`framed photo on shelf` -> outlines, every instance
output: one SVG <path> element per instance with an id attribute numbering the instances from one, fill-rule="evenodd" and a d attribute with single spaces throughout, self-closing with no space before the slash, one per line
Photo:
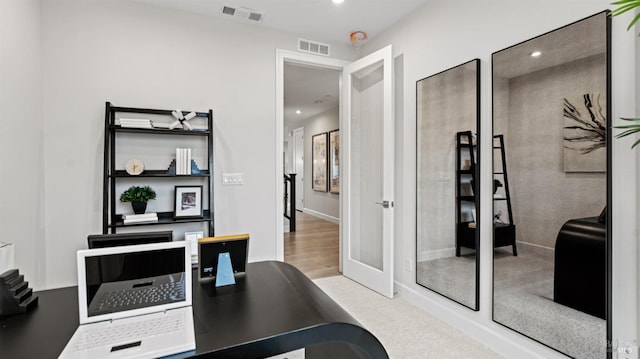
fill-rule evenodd
<path id="1" fill-rule="evenodd" d="M 339 194 L 340 184 L 340 172 L 339 149 L 340 151 L 339 142 L 339 130 L 334 130 L 329 132 L 329 192 Z"/>
<path id="2" fill-rule="evenodd" d="M 327 192 L 327 150 L 327 132 L 312 136 L 312 190 L 318 191 Z"/>
<path id="3" fill-rule="evenodd" d="M 203 186 L 177 186 L 175 188 L 174 217 L 175 219 L 202 218 L 203 216 L 202 196 Z"/>

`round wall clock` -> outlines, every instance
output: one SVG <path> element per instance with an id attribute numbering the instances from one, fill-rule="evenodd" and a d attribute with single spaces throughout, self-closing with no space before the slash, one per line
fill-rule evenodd
<path id="1" fill-rule="evenodd" d="M 138 159 L 131 159 L 126 162 L 125 168 L 126 172 L 130 175 L 139 175 L 143 172 L 144 168 L 144 165 L 142 161 Z"/>

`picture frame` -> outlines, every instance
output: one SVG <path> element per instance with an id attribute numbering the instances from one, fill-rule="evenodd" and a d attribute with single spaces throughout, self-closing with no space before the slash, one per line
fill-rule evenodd
<path id="1" fill-rule="evenodd" d="M 339 134 L 339 129 L 337 129 L 329 132 L 329 192 L 336 194 L 339 194 L 340 190 L 340 166 L 339 155 L 340 151 Z"/>
<path id="2" fill-rule="evenodd" d="M 202 185 L 196 186 L 187 186 L 175 185 L 174 208 L 174 219 L 179 219 L 202 218 L 203 216 L 202 196 L 203 186 Z"/>
<path id="3" fill-rule="evenodd" d="M 328 165 L 327 160 L 327 149 L 328 145 L 327 141 L 328 133 L 323 133 L 312 136 L 312 189 L 316 191 L 326 192 L 328 191 L 327 170 Z"/>

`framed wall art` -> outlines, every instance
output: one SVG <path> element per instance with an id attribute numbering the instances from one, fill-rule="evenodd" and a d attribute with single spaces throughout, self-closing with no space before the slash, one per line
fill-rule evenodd
<path id="1" fill-rule="evenodd" d="M 312 138 L 312 190 L 318 191 L 327 192 L 327 183 L 328 185 L 327 176 L 327 132 L 315 135 Z"/>
<path id="2" fill-rule="evenodd" d="M 175 186 L 174 219 L 203 218 L 202 194 L 203 186 Z"/>
<path id="3" fill-rule="evenodd" d="M 329 191 L 332 193 L 339 193 L 340 187 L 340 172 L 339 149 L 340 151 L 339 142 L 339 130 L 334 130 L 329 132 Z"/>

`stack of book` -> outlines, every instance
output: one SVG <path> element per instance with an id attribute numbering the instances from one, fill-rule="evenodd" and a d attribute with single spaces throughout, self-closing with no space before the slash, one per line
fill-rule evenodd
<path id="1" fill-rule="evenodd" d="M 121 127 L 132 128 L 153 128 L 153 125 L 151 120 L 147 119 L 134 119 L 120 118 L 119 121 Z"/>
<path id="2" fill-rule="evenodd" d="M 170 124 L 165 122 L 161 122 L 155 121 L 157 122 L 152 122 L 152 125 L 154 128 L 169 129 L 170 125 Z"/>
<path id="3" fill-rule="evenodd" d="M 125 214 L 121 217 L 123 217 L 123 222 L 126 226 L 126 224 L 151 223 L 158 222 L 158 218 L 157 213 L 145 213 L 143 214 Z"/>
<path id="4" fill-rule="evenodd" d="M 191 175 L 191 148 L 176 148 L 176 175 Z"/>

